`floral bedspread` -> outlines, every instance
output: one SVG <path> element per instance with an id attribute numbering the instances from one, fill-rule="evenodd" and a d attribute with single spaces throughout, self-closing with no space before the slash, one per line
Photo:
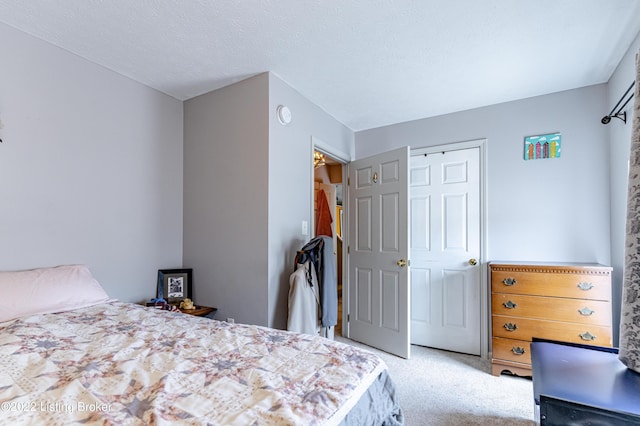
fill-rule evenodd
<path id="1" fill-rule="evenodd" d="M 323 338 L 254 326 L 229 323 L 115 301 L 64 313 L 36 315 L 0 324 L 0 419 L 3 424 L 65 425 L 72 424 L 138 425 L 175 423 L 180 424 L 234 425 L 313 425 L 338 424 L 364 391 L 386 367 L 378 357 L 363 350 Z"/>

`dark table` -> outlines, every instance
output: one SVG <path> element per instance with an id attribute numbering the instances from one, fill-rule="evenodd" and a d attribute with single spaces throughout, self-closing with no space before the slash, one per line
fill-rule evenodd
<path id="1" fill-rule="evenodd" d="M 533 341 L 531 345 L 532 373 L 535 403 L 539 406 L 540 425 L 640 425 L 640 374 L 628 369 L 618 360 L 618 349 L 584 345 L 545 341 Z"/>

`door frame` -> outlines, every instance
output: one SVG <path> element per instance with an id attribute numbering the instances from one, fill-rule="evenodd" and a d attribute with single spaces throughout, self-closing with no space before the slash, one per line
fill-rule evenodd
<path id="1" fill-rule="evenodd" d="M 479 259 L 481 271 L 480 278 L 481 352 L 480 356 L 484 359 L 489 359 L 489 321 L 490 305 L 489 292 L 487 287 L 488 277 L 487 255 L 488 251 L 487 185 L 486 148 L 488 142 L 486 138 L 447 143 L 433 146 L 411 147 L 409 156 L 438 152 L 458 150 L 470 148 L 479 148 L 480 184 L 480 250 Z M 315 218 L 313 213 L 314 187 L 313 152 L 317 150 L 331 157 L 342 164 L 342 175 L 343 185 L 347 185 L 348 173 L 346 165 L 353 160 L 352 156 L 335 148 L 316 137 L 311 136 L 311 148 L 309 152 L 310 176 L 310 230 L 315 226 Z M 342 313 L 342 336 L 349 336 L 347 316 L 349 299 L 348 289 L 349 285 L 349 267 L 347 250 L 343 250 L 342 257 L 343 266 L 342 277 L 343 287 L 342 302 L 343 306 Z M 349 234 L 348 221 L 343 221 L 342 226 L 343 241 L 346 248 L 349 243 L 348 238 Z M 347 217 L 349 208 L 348 197 L 343 197 L 343 216 Z M 347 192 L 344 186 L 343 193 Z"/>
<path id="2" fill-rule="evenodd" d="M 309 161 L 311 165 L 310 172 L 311 187 L 310 188 L 310 204 L 311 208 L 310 215 L 310 224 L 309 233 L 312 234 L 315 228 L 314 199 L 314 181 L 313 152 L 318 151 L 330 157 L 342 165 L 343 205 L 343 218 L 348 216 L 348 198 L 343 195 L 347 194 L 347 187 L 348 171 L 346 166 L 352 161 L 351 155 L 341 151 L 312 135 L 311 138 L 311 147 Z M 341 336 L 348 336 L 348 325 L 347 318 L 349 297 L 348 299 L 348 279 L 349 275 L 347 250 L 343 249 L 348 246 L 348 220 L 343 220 L 341 224 L 341 229 L 343 237 L 342 264 L 342 314 L 341 323 L 342 325 Z"/>
<path id="3" fill-rule="evenodd" d="M 489 319 L 490 305 L 489 292 L 487 286 L 488 279 L 487 278 L 488 271 L 487 264 L 487 238 L 488 232 L 487 209 L 487 204 L 486 199 L 487 191 L 486 182 L 487 184 L 486 152 L 487 138 L 458 142 L 448 143 L 440 145 L 415 148 L 410 149 L 410 156 L 467 149 L 472 148 L 479 148 L 480 210 L 480 252 L 479 256 L 480 270 L 480 334 L 480 356 L 484 359 L 488 359 L 489 355 Z"/>

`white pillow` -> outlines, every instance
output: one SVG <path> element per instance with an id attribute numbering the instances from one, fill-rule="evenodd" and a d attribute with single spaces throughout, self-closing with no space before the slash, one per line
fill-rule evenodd
<path id="1" fill-rule="evenodd" d="M 61 312 L 94 305 L 109 300 L 108 295 L 92 275 L 88 267 L 84 265 L 66 265 L 56 267 L 17 271 L 6 271 L 0 272 L 0 292 L 3 302 L 0 311 L 0 322 L 35 314 Z"/>

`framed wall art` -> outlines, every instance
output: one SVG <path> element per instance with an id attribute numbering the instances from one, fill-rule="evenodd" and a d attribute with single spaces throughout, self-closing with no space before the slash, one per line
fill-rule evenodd
<path id="1" fill-rule="evenodd" d="M 164 299 L 169 303 L 178 303 L 186 298 L 192 299 L 192 279 L 193 273 L 192 269 L 163 269 L 158 271 L 156 298 L 160 298 Z"/>
<path id="2" fill-rule="evenodd" d="M 554 133 L 530 136 L 525 137 L 524 142 L 524 160 L 546 159 L 551 158 L 560 158 L 561 150 L 561 134 L 558 132 Z"/>

